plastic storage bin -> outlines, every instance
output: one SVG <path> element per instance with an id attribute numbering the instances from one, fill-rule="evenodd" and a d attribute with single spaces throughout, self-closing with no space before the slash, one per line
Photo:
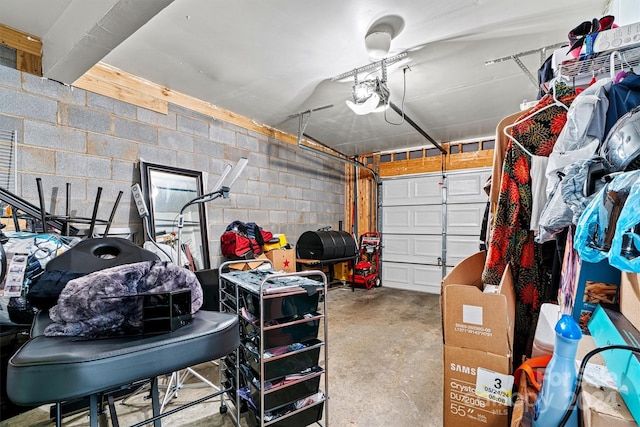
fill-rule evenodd
<path id="1" fill-rule="evenodd" d="M 541 307 L 540 313 L 534 337 L 531 357 L 536 357 L 546 355 L 550 355 L 553 353 L 555 341 L 555 333 L 554 328 L 560 318 L 560 306 L 556 304 L 544 303 Z"/>
<path id="2" fill-rule="evenodd" d="M 272 424 L 269 424 L 269 427 L 298 427 L 311 425 L 321 420 L 323 413 L 324 401 L 318 404 L 310 406 L 302 411 L 282 419 Z M 259 426 L 260 424 L 258 416 L 254 417 L 249 417 L 252 421 L 256 422 L 255 426 Z M 252 412 L 255 416 L 255 413 L 252 408 Z"/>
<path id="3" fill-rule="evenodd" d="M 305 293 L 283 296 L 267 297 L 263 298 L 264 310 L 264 321 L 269 322 L 277 319 L 288 318 L 299 316 L 312 312 L 318 311 L 319 293 L 310 296 Z M 244 289 L 240 289 L 240 297 L 244 304 L 241 304 L 253 315 L 257 318 L 260 318 L 260 296 Z"/>
<path id="4" fill-rule="evenodd" d="M 283 377 L 290 374 L 301 372 L 313 367 L 317 366 L 322 345 L 321 341 L 315 339 L 308 342 L 304 343 L 307 347 L 303 349 L 292 352 L 286 353 L 282 356 L 269 358 L 264 359 L 264 371 L 265 379 L 270 381 L 274 379 Z M 242 347 L 244 355 L 254 373 L 256 378 L 260 379 L 260 356 L 244 347 Z"/>
<path id="5" fill-rule="evenodd" d="M 270 348 L 288 345 L 294 343 L 302 343 L 317 338 L 320 323 L 320 319 L 311 319 L 301 323 L 297 323 L 273 329 L 266 329 L 263 333 L 265 341 L 264 348 Z M 259 325 L 255 325 L 243 318 L 241 324 L 241 334 L 242 338 L 253 342 L 259 347 L 260 334 Z M 291 321 L 291 319 L 286 318 L 277 320 L 280 325 Z"/>
<path id="6" fill-rule="evenodd" d="M 264 395 L 265 411 L 269 411 L 278 407 L 293 403 L 308 396 L 312 395 L 318 391 L 320 382 L 320 375 L 302 381 L 282 386 L 277 386 L 266 391 Z M 251 382 L 252 399 L 257 408 L 260 409 L 260 390 L 256 385 Z"/>

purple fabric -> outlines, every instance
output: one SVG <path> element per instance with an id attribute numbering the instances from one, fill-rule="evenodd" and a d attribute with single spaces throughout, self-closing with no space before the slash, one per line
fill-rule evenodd
<path id="1" fill-rule="evenodd" d="M 147 261 L 123 265 L 98 271 L 69 281 L 61 293 L 57 304 L 49 310 L 50 317 L 54 322 L 45 329 L 44 334 L 48 336 L 79 336 L 93 338 L 141 333 L 142 329 L 142 312 L 140 308 L 140 298 L 112 298 L 130 295 L 165 292 L 187 288 L 191 289 L 192 313 L 194 313 L 202 306 L 203 300 L 202 288 L 194 273 L 177 265 L 161 261 Z"/>

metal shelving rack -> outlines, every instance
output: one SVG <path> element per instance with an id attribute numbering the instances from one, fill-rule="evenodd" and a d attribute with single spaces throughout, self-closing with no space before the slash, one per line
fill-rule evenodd
<path id="1" fill-rule="evenodd" d="M 328 404 L 329 392 L 327 370 L 328 359 L 327 298 L 328 281 L 325 274 L 315 270 L 293 273 L 281 273 L 268 269 L 259 280 L 251 283 L 232 273 L 224 273 L 226 267 L 239 261 L 224 262 L 220 267 L 220 311 L 233 312 L 239 316 L 241 322 L 251 322 L 242 313 L 243 304 L 240 290 L 258 295 L 260 308 L 259 327 L 259 386 L 260 403 L 255 415 L 260 427 L 266 427 L 276 425 L 289 425 L 286 420 L 320 405 L 324 405 L 324 424 L 321 423 L 321 418 L 310 423 L 328 427 Z M 272 419 L 265 421 L 265 398 L 270 394 L 321 376 L 324 376 L 324 389 L 317 390 L 323 394 L 322 399 Z M 322 298 L 322 311 L 307 317 L 273 325 L 265 325 L 265 301 L 274 298 L 292 297 L 306 294 L 309 283 Z M 291 327 L 313 321 L 321 322 L 324 339 L 306 347 L 265 359 L 265 332 Z M 266 366 L 270 363 L 324 348 L 323 359 L 324 367 L 307 373 L 292 381 L 265 390 L 266 374 Z M 220 366 L 221 378 L 226 369 L 233 369 L 236 396 L 229 396 L 235 410 L 232 414 L 238 426 L 243 405 L 237 396 L 243 382 L 247 384 L 252 380 L 245 377 L 240 368 L 243 364 L 247 369 L 249 364 L 241 355 L 242 351 L 237 351 L 233 365 L 229 367 L 224 359 Z M 243 339 L 240 346 L 249 351 L 249 343 Z M 226 403 L 223 395 L 221 407 L 221 412 L 226 412 Z M 254 260 L 258 263 L 268 263 L 272 265 L 269 260 Z M 320 277 L 323 281 L 315 281 L 307 277 Z M 293 279 L 301 279 L 296 281 L 286 282 Z M 305 287 L 298 286 L 304 282 Z"/>
<path id="2" fill-rule="evenodd" d="M 640 44 L 635 44 L 614 50 L 610 50 L 565 61 L 560 64 L 559 71 L 559 75 L 564 77 L 575 78 L 583 76 L 591 76 L 595 74 L 610 73 L 618 65 L 631 68 L 640 65 Z"/>

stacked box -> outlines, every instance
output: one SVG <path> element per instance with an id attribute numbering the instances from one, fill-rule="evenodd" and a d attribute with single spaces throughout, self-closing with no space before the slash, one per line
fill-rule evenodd
<path id="1" fill-rule="evenodd" d="M 283 271 L 289 273 L 296 272 L 296 258 L 294 249 L 288 249 L 283 248 L 279 249 L 275 249 L 265 252 L 266 257 L 273 262 L 273 268 L 276 270 Z"/>
<path id="2" fill-rule="evenodd" d="M 511 376 L 515 297 L 510 266 L 506 269 L 497 293 L 483 293 L 480 276 L 484 267 L 485 253 L 479 252 L 460 262 L 442 281 L 441 297 L 444 343 L 444 393 L 443 414 L 444 426 L 508 426 L 511 387 L 508 383 L 514 380 Z M 492 378 L 489 384 L 485 378 Z"/>

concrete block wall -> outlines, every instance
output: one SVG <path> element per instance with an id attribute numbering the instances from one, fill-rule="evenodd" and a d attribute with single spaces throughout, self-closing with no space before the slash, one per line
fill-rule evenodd
<path id="1" fill-rule="evenodd" d="M 206 172 L 208 179 L 207 188 L 215 183 L 226 164 L 234 164 L 241 157 L 248 157 L 249 163 L 232 189 L 231 198 L 207 203 L 209 246 L 213 268 L 222 262 L 219 239 L 227 224 L 235 220 L 252 221 L 275 233 L 285 233 L 292 244 L 305 231 L 327 226 L 338 229 L 339 221 L 344 221 L 344 164 L 330 159 L 178 106 L 170 105 L 168 114 L 162 114 L 5 67 L 0 66 L 0 130 L 17 130 L 18 142 L 18 195 L 39 206 L 36 179 L 42 178 L 46 209 L 56 214 L 64 214 L 66 183 L 70 184 L 72 216 L 90 218 L 98 188 L 103 189 L 97 218 L 108 218 L 119 191 L 123 193 L 112 228 L 129 227 L 137 232 L 137 241 L 142 242 L 142 223 L 131 201 L 130 186 L 139 180 L 138 160 Z"/>

